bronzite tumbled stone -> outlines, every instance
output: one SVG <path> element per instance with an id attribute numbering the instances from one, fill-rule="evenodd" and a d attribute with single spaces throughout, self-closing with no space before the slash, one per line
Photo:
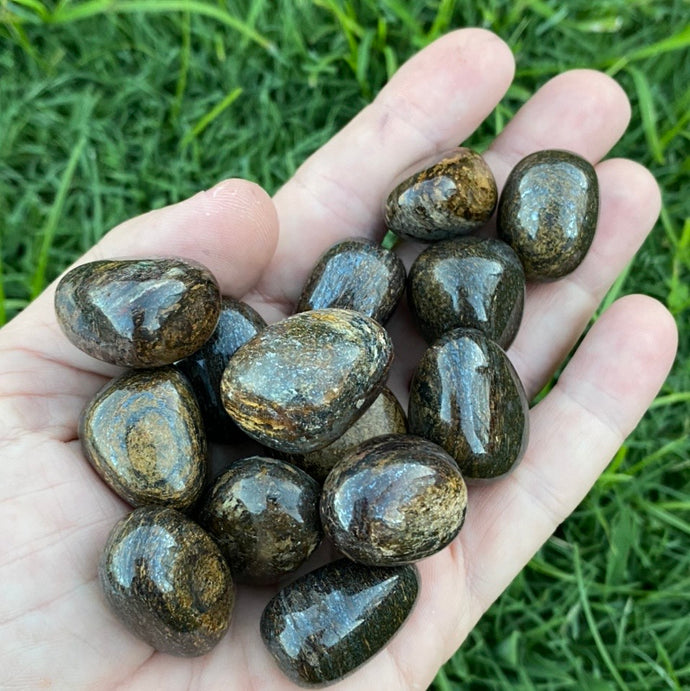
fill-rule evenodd
<path id="1" fill-rule="evenodd" d="M 216 325 L 220 309 L 220 293 L 216 280 L 206 268 L 196 263 L 176 258 L 95 261 L 75 267 L 62 278 L 55 292 L 55 307 L 58 321 L 64 333 L 74 345 L 92 357 L 120 366 L 138 368 L 156 367 L 172 363 L 197 351 L 211 335 Z"/>
<path id="2" fill-rule="evenodd" d="M 99 566 L 99 579 L 107 603 L 119 620 L 135 635 L 160 652 L 181 656 L 198 656 L 206 654 L 218 643 L 228 628 L 234 603 L 234 591 L 230 572 L 217 545 L 205 531 L 191 520 L 173 509 L 162 507 L 142 507 L 129 514 L 116 524 L 108 537 Z"/>
<path id="3" fill-rule="evenodd" d="M 285 675 L 300 685 L 320 685 L 341 679 L 363 664 L 384 647 L 398 630 L 411 612 L 419 591 L 419 577 L 416 568 L 410 565 L 395 567 L 369 567 L 341 559 L 309 573 L 286 586 L 270 601 L 262 614 L 260 628 L 263 641 Z"/>
<path id="4" fill-rule="evenodd" d="M 468 234 L 484 225 L 492 215 L 498 198 L 496 182 L 488 165 L 479 153 L 463 146 L 444 153 L 441 159 L 429 167 L 416 173 L 396 186 L 386 200 L 384 212 L 387 228 L 400 237 L 425 242 L 431 242 Z"/>
<path id="5" fill-rule="evenodd" d="M 456 461 L 465 478 L 494 478 L 509 472 L 521 459 L 526 449 L 528 437 L 528 404 L 524 390 L 517 374 L 503 350 L 479 331 L 472 329 L 456 329 L 444 335 L 425 352 L 412 379 L 408 415 L 410 432 L 430 440 L 444 448 Z"/>
<path id="6" fill-rule="evenodd" d="M 511 344 L 518 330 L 523 312 L 525 293 L 525 275 L 519 259 L 510 246 L 500 240 L 487 238 L 465 237 L 440 242 L 430 246 L 419 255 L 411 267 L 408 282 L 408 294 L 411 311 L 425 339 L 431 344 L 445 332 L 457 327 L 478 328 L 505 349 Z"/>
<path id="7" fill-rule="evenodd" d="M 215 539 L 226 559 L 234 579 L 239 582 L 258 583 L 272 583 L 295 570 L 306 560 L 321 542 L 322 532 L 318 508 L 320 487 L 316 481 L 303 471 L 283 461 L 257 456 L 236 461 L 217 479 L 205 498 L 199 516 L 199 521 Z"/>
<path id="8" fill-rule="evenodd" d="M 182 510 L 189 508 L 200 495 L 206 472 L 206 443 L 200 411 L 192 390 L 184 376 L 171 367 L 152 370 L 139 370 L 126 373 L 108 383 L 85 408 L 80 419 L 79 435 L 85 455 L 96 471 L 117 494 L 134 506 L 149 504 L 163 504 Z"/>
<path id="9" fill-rule="evenodd" d="M 528 281 L 548 281 L 558 279 L 573 271 L 583 260 L 593 240 L 598 219 L 599 195 L 597 175 L 592 165 L 583 158 L 572 152 L 557 150 L 544 150 L 531 154 L 520 161 L 510 173 L 500 198 L 497 221 L 498 235 L 512 246 L 522 261 Z"/>
<path id="10" fill-rule="evenodd" d="M 391 340 L 387 333 L 376 321 L 357 312 L 339 309 L 323 309 L 296 314 L 280 322 L 270 325 L 236 351 L 224 373 L 221 386 L 222 399 L 227 412 L 247 434 L 266 446 L 288 454 L 308 452 L 327 445 L 343 434 L 375 399 L 383 386 L 393 355 Z"/>
<path id="11" fill-rule="evenodd" d="M 325 532 L 339 551 L 354 561 L 377 566 L 393 566 L 412 562 L 434 554 L 449 544 L 459 531 L 464 521 L 467 503 L 467 488 L 456 463 L 442 448 L 427 440 L 409 435 L 390 435 L 372 439 L 358 446 L 335 466 L 325 481 L 321 497 L 320 510 Z"/>
<path id="12" fill-rule="evenodd" d="M 362 237 L 341 241 L 329 249 L 318 261 L 306 282 L 297 305 L 296 312 L 331 307 L 356 310 L 384 324 L 392 314 L 404 290 L 406 273 L 403 263 L 395 253 Z"/>
<path id="13" fill-rule="evenodd" d="M 223 297 L 220 314 L 216 328 L 209 340 L 195 353 L 176 363 L 176 367 L 180 369 L 191 383 L 200 406 L 208 438 L 220 442 L 229 442 L 240 437 L 241 433 L 223 406 L 220 393 L 220 384 L 224 370 L 230 358 L 238 348 L 253 337 L 266 326 L 266 322 L 254 309 L 245 303 L 229 297 Z"/>

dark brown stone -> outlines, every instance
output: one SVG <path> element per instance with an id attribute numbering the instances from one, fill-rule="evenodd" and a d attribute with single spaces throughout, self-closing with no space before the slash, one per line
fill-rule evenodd
<path id="1" fill-rule="evenodd" d="M 392 358 L 392 343 L 386 331 L 375 321 L 356 312 L 338 309 L 324 309 L 301 313 L 269 326 L 235 352 L 224 373 L 221 388 L 224 406 L 230 415 L 247 434 L 266 446 L 287 453 L 305 453 L 327 445 L 343 434 L 376 398 L 384 383 Z"/>
<path id="2" fill-rule="evenodd" d="M 426 242 L 430 242 L 468 234 L 484 225 L 491 217 L 497 201 L 497 188 L 492 172 L 480 154 L 467 148 L 461 147 L 444 153 L 437 163 L 413 175 L 397 185 L 387 198 L 384 211 L 386 224 L 389 230 L 401 237 Z"/>
<path id="3" fill-rule="evenodd" d="M 294 682 L 303 685 L 320 685 L 341 679 L 366 662 L 389 642 L 411 612 L 419 591 L 419 577 L 416 568 L 410 565 L 390 568 L 370 567 L 340 560 L 309 573 L 285 587 L 270 601 L 263 613 L 260 626 L 262 639 L 285 675 Z"/>
<path id="4" fill-rule="evenodd" d="M 218 548 L 210 536 L 191 520 L 172 509 L 163 507 L 142 507 L 125 517 L 115 525 L 108 538 L 99 564 L 99 579 L 108 605 L 121 622 L 135 635 L 160 652 L 181 656 L 197 656 L 206 654 L 217 644 L 228 628 L 234 601 L 234 593 L 230 572 Z"/>
<path id="5" fill-rule="evenodd" d="M 237 440 L 243 435 L 227 413 L 222 403 L 220 392 L 220 384 L 223 373 L 231 357 L 238 348 L 253 337 L 266 326 L 266 322 L 255 310 L 245 303 L 229 297 L 223 297 L 217 326 L 208 341 L 195 353 L 176 363 L 176 367 L 181 370 L 191 383 L 200 406 L 208 438 L 212 440 L 226 443 Z"/>
<path id="6" fill-rule="evenodd" d="M 305 285 L 297 305 L 296 312 L 330 307 L 356 310 L 384 324 L 392 314 L 404 290 L 406 273 L 403 263 L 395 253 L 363 238 L 355 238 L 337 243 L 326 252 L 316 264 Z"/>
<path id="7" fill-rule="evenodd" d="M 215 539 L 224 555 L 236 581 L 254 583 L 271 583 L 296 570 L 311 554 L 321 541 L 322 532 L 318 508 L 320 487 L 316 481 L 303 471 L 283 461 L 257 456 L 237 461 L 222 475 L 218 478 L 204 500 L 199 517 L 200 522 Z"/>
<path id="8" fill-rule="evenodd" d="M 55 295 L 55 307 L 59 324 L 71 343 L 93 357 L 119 366 L 139 368 L 162 366 L 187 356 L 202 346 L 214 330 L 220 309 L 219 289 L 214 277 L 206 268 L 193 262 L 172 258 L 96 261 L 73 268 L 60 280 Z"/>
<path id="9" fill-rule="evenodd" d="M 149 504 L 163 504 L 182 510 L 189 508 L 201 493 L 206 471 L 206 444 L 200 412 L 191 388 L 183 376 L 172 367 L 129 372 L 112 381 L 99 391 L 82 413 L 79 434 L 85 455 L 96 471 L 117 494 L 134 506 Z"/>
<path id="10" fill-rule="evenodd" d="M 354 561 L 375 566 L 394 566 L 412 562 L 434 554 L 449 544 L 463 525 L 467 503 L 467 489 L 457 464 L 442 448 L 427 440 L 409 435 L 389 435 L 372 439 L 358 446 L 335 466 L 325 481 L 321 497 L 320 510 L 324 530 L 339 551 Z"/>
<path id="11" fill-rule="evenodd" d="M 379 395 L 361 417 L 337 439 L 326 447 L 295 458 L 291 460 L 302 468 L 318 481 L 322 483 L 335 464 L 352 449 L 368 439 L 387 434 L 404 434 L 407 430 L 407 423 L 404 410 L 391 390 L 385 387 Z"/>
<path id="12" fill-rule="evenodd" d="M 440 242 L 430 246 L 418 256 L 411 268 L 408 283 L 408 294 L 411 310 L 424 337 L 431 344 L 444 333 L 454 328 L 462 327 L 479 329 L 505 349 L 509 346 L 518 331 L 523 311 L 525 292 L 525 277 L 521 263 L 514 251 L 501 240 L 464 237 Z"/>
<path id="13" fill-rule="evenodd" d="M 522 457 L 527 446 L 529 411 L 524 389 L 510 361 L 502 350 L 479 331 L 470 329 L 457 329 L 447 333 L 425 352 L 412 380 L 408 415 L 410 432 L 440 444 L 456 461 L 465 478 L 491 478 L 503 475 L 515 467 Z"/>
<path id="14" fill-rule="evenodd" d="M 534 153 L 521 160 L 511 172 L 501 195 L 497 221 L 499 236 L 512 246 L 522 261 L 527 279 L 534 281 L 548 281 L 560 278 L 574 270 L 584 258 L 593 240 L 598 219 L 599 199 L 598 182 L 595 170 L 589 162 L 574 153 L 557 150 L 547 150 Z"/>

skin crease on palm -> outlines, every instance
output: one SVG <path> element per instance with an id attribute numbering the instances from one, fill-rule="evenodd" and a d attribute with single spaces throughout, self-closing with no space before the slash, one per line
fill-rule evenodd
<path id="1" fill-rule="evenodd" d="M 271 590 L 240 588 L 230 631 L 210 655 L 183 660 L 160 654 L 130 635 L 105 607 L 96 578 L 99 553 L 112 526 L 128 509 L 96 476 L 81 455 L 76 427 L 80 409 L 116 370 L 79 352 L 61 334 L 52 311 L 54 285 L 0 332 L 0 532 L 0 688 L 29 688 L 234 689 L 288 689 L 294 686 L 282 676 L 260 641 L 257 622 Z M 183 202 L 127 221 L 113 230 L 80 261 L 117 256 L 180 255 L 203 262 L 217 275 L 224 293 L 248 300 L 271 322 L 288 313 L 312 264 L 331 243 L 352 235 L 382 236 L 381 204 L 396 177 L 418 161 L 464 141 L 503 96 L 513 77 L 513 57 L 504 43 L 485 30 L 465 29 L 446 35 L 407 62 L 371 104 L 299 169 L 272 200 L 252 183 L 229 179 Z M 548 396 L 532 409 L 530 443 L 525 459 L 514 473 L 496 483 L 471 487 L 466 525 L 448 549 L 419 563 L 422 587 L 418 604 L 400 632 L 380 654 L 333 689 L 425 689 L 442 663 L 455 651 L 484 612 L 565 517 L 572 512 L 648 407 L 670 368 L 676 349 L 676 328 L 670 315 L 655 300 L 639 295 L 618 299 L 593 326 Z M 576 70 L 553 78 L 529 100 L 485 154 L 500 187 L 512 166 L 527 153 L 548 147 L 577 151 L 596 165 L 601 191 L 601 211 L 595 241 L 584 263 L 572 274 L 559 282 L 529 287 L 524 322 L 509 353 L 531 397 L 545 383 L 581 335 L 601 298 L 651 230 L 661 206 L 658 188 L 650 174 L 636 163 L 620 159 L 601 161 L 625 130 L 631 113 L 623 90 L 606 75 Z M 423 346 L 401 308 L 389 326 L 397 347 L 392 387 L 402 397 Z M 408 263 L 419 249 L 403 245 L 399 248 Z"/>

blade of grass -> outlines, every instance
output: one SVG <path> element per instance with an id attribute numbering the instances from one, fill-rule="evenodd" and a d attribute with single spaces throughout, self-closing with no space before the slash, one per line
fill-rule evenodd
<path id="1" fill-rule="evenodd" d="M 638 103 L 644 131 L 649 148 L 656 162 L 662 164 L 665 162 L 663 149 L 661 144 L 657 127 L 657 115 L 653 97 L 647 80 L 643 72 L 634 67 L 629 67 L 628 71 L 632 76 L 635 86 L 638 98 Z"/>
<path id="2" fill-rule="evenodd" d="M 175 95 L 171 110 L 171 120 L 175 123 L 178 119 L 184 94 L 186 88 L 190 62 L 191 50 L 191 32 L 190 27 L 191 23 L 189 11 L 182 14 L 181 31 L 180 64 L 180 68 L 175 91 Z"/>
<path id="3" fill-rule="evenodd" d="M 184 148 L 194 139 L 217 117 L 237 99 L 242 94 L 243 90 L 240 86 L 231 91 L 231 92 L 199 120 L 196 124 L 181 140 L 180 147 Z"/>

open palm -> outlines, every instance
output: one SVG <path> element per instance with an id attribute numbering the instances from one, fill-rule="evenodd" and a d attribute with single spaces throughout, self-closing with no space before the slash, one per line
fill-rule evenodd
<path id="1" fill-rule="evenodd" d="M 257 621 L 272 591 L 241 588 L 229 633 L 209 656 L 190 660 L 161 655 L 131 636 L 108 611 L 100 595 L 96 567 L 110 527 L 129 509 L 98 478 L 82 456 L 77 435 L 78 415 L 85 404 L 116 370 L 77 351 L 61 334 L 52 311 L 53 285 L 0 333 L 0 687 L 80 687 L 272 689 L 293 688 L 280 674 L 261 643 Z M 394 179 L 414 162 L 455 145 L 468 136 L 500 100 L 513 76 L 513 57 L 499 38 L 481 30 L 462 30 L 445 36 L 405 64 L 373 103 L 303 165 L 272 201 L 254 184 L 230 179 L 181 203 L 125 222 L 107 235 L 83 260 L 122 256 L 178 255 L 202 261 L 217 275 L 223 293 L 248 300 L 270 322 L 289 314 L 308 271 L 324 249 L 339 239 L 356 235 L 382 236 L 381 204 Z M 647 297 L 631 295 L 616 302 L 592 327 L 551 392 L 531 412 L 531 440 L 525 459 L 512 475 L 494 484 L 471 487 L 466 525 L 449 548 L 419 564 L 422 586 L 419 603 L 401 631 L 384 652 L 338 686 L 343 689 L 423 689 L 491 603 L 559 524 L 576 506 L 648 406 L 669 369 L 676 347 L 675 325 L 663 307 Z M 563 74 L 545 85 L 522 109 L 485 154 L 500 186 L 517 160 L 539 148 L 562 148 L 576 151 L 595 164 L 601 187 L 600 221 L 594 243 L 584 263 L 564 281 L 529 287 L 523 325 L 509 353 L 530 397 L 535 395 L 577 342 L 604 293 L 640 245 L 660 210 L 658 188 L 647 171 L 631 161 L 616 159 L 599 162 L 625 130 L 630 110 L 621 88 L 600 73 L 577 71 Z M 397 347 L 391 386 L 402 398 L 422 346 L 402 308 L 389 325 Z M 403 255 L 413 256 L 416 248 L 402 247 Z"/>

